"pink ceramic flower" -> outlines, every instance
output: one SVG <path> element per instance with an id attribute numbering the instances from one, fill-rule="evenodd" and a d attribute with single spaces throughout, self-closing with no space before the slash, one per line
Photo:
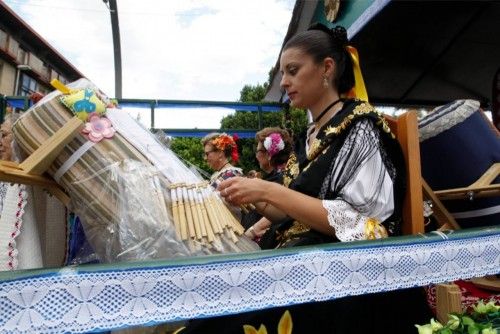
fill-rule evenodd
<path id="1" fill-rule="evenodd" d="M 115 129 L 113 128 L 110 120 L 105 117 L 101 117 L 94 113 L 90 115 L 89 120 L 85 125 L 84 129 L 82 129 L 82 133 L 87 134 L 88 139 L 93 142 L 96 143 L 100 141 L 104 138 L 112 138 L 115 133 Z"/>

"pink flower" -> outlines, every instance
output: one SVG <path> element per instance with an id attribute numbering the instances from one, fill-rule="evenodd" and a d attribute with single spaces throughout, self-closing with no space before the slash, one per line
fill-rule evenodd
<path id="1" fill-rule="evenodd" d="M 271 157 L 278 153 L 279 152 L 284 149 L 285 145 L 285 144 L 280 134 L 275 132 L 268 135 L 265 139 L 263 143 L 264 148 L 265 148 L 269 155 Z"/>
<path id="2" fill-rule="evenodd" d="M 82 133 L 87 134 L 89 140 L 95 143 L 100 142 L 104 138 L 112 138 L 115 133 L 115 129 L 113 128 L 110 120 L 105 117 L 100 117 L 97 113 L 92 113 L 89 118 L 89 121 L 85 125 L 84 129 L 82 129 Z"/>

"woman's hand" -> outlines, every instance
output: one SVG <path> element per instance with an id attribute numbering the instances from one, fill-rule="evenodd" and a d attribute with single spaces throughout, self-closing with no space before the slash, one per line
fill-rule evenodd
<path id="1" fill-rule="evenodd" d="M 245 235 L 250 238 L 254 240 L 259 239 L 264 235 L 271 225 L 271 221 L 264 217 L 263 217 L 258 221 L 246 231 L 245 230 Z"/>
<path id="2" fill-rule="evenodd" d="M 235 205 L 254 203 L 266 200 L 266 191 L 269 187 L 270 182 L 255 178 L 233 177 L 221 182 L 217 188 L 223 198 L 229 203 Z"/>
<path id="3" fill-rule="evenodd" d="M 276 183 L 257 179 L 251 179 L 243 177 L 233 177 L 220 183 L 217 189 L 225 200 L 234 205 L 262 202 L 268 204 L 259 212 L 270 220 L 275 221 L 283 219 L 287 216 L 304 223 L 310 227 L 325 234 L 334 235 L 334 230 L 328 221 L 328 213 L 322 204 L 322 200 L 301 193 L 287 188 Z"/>

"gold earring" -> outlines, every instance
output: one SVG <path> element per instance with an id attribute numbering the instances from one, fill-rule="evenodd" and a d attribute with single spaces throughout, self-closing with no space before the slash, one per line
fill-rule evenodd
<path id="1" fill-rule="evenodd" d="M 329 85 L 328 80 L 326 76 L 324 76 L 323 79 L 323 86 L 324 88 L 328 88 Z"/>

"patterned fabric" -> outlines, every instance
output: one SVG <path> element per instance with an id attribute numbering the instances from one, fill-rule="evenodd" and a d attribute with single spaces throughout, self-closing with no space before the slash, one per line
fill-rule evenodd
<path id="1" fill-rule="evenodd" d="M 39 270 L 24 272 L 5 273 L 0 276 L 0 332 L 5 333 L 79 333 L 138 325 L 214 316 L 288 305 L 405 288 L 453 280 L 482 276 L 497 273 L 500 259 L 500 227 L 476 231 L 460 231 L 444 237 L 431 234 L 418 237 L 402 237 L 369 242 L 341 243 L 306 248 L 190 259 L 182 261 L 138 263 L 63 268 L 55 271 Z"/>
<path id="2" fill-rule="evenodd" d="M 141 161 L 145 160 L 142 154 L 125 140 L 122 136 L 117 135 L 113 139 L 95 144 L 80 157 L 60 178 L 59 183 L 71 197 L 74 204 L 86 204 L 87 211 L 85 217 L 95 219 L 86 219 L 89 229 L 96 231 L 96 236 L 103 232 L 109 227 L 117 225 L 120 218 L 118 189 L 112 186 L 107 187 L 100 191 L 109 179 L 109 170 L 105 173 L 106 167 L 120 162 L 127 156 Z M 27 154 L 31 154 L 46 140 L 51 136 L 73 117 L 71 111 L 61 104 L 57 98 L 53 98 L 27 112 L 14 124 L 13 133 L 16 141 Z M 87 140 L 83 135 L 77 134 L 75 138 L 65 146 L 48 170 L 49 175 L 54 176 L 58 170 Z M 110 254 L 106 252 L 108 240 L 93 239 L 93 246 L 109 261 L 116 258 L 117 254 Z M 116 251 L 120 252 L 124 249 Z"/>
<path id="3" fill-rule="evenodd" d="M 456 125 L 462 122 L 469 117 L 479 109 L 480 105 L 479 101 L 471 100 L 458 100 L 436 108 L 424 118 L 419 121 L 419 136 L 421 142 L 438 135 L 443 132 L 450 129 Z"/>
<path id="4" fill-rule="evenodd" d="M 469 312 L 473 310 L 472 306 L 477 304 L 481 300 L 485 302 L 493 301 L 497 304 L 500 304 L 500 294 L 496 293 L 492 290 L 487 290 L 479 287 L 475 285 L 472 281 L 466 280 L 457 280 L 452 283 L 455 284 L 459 287 L 461 294 L 461 303 L 463 309 Z M 429 304 L 434 313 L 436 312 L 437 302 L 436 289 L 436 285 L 432 284 L 426 288 L 426 291 Z"/>
<path id="5" fill-rule="evenodd" d="M 3 204 L 3 208 L 0 219 L 0 271 L 18 269 L 18 254 L 17 239 L 21 233 L 26 204 L 28 195 L 26 191 L 26 185 L 17 185 L 8 186 Z"/>
<path id="6" fill-rule="evenodd" d="M 217 188 L 218 184 L 224 180 L 225 180 L 232 177 L 239 176 L 243 176 L 243 173 L 241 168 L 235 167 L 228 163 L 221 169 L 221 170 L 217 171 L 212 174 L 210 179 L 210 183 L 212 187 Z"/>

